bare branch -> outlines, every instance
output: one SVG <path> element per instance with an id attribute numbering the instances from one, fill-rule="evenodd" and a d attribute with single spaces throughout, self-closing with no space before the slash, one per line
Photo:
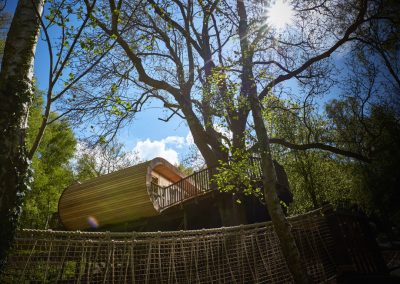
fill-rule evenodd
<path id="1" fill-rule="evenodd" d="M 356 31 L 359 26 L 364 22 L 364 17 L 366 13 L 368 4 L 366 0 L 362 0 L 360 10 L 354 23 L 349 26 L 346 30 L 343 36 L 330 48 L 324 52 L 316 56 L 311 58 L 304 63 L 296 69 L 284 75 L 280 75 L 275 79 L 270 82 L 259 94 L 259 99 L 262 100 L 270 91 L 274 86 L 282 82 L 290 79 L 298 75 L 315 63 L 324 59 L 327 58 L 342 45 L 349 40 L 351 34 Z"/>
<path id="2" fill-rule="evenodd" d="M 296 144 L 292 143 L 280 138 L 271 138 L 270 141 L 271 144 L 278 144 L 294 150 L 301 150 L 318 149 L 330 152 L 336 154 L 351 158 L 353 158 L 366 163 L 370 163 L 371 161 L 369 158 L 357 153 L 355 153 L 351 151 L 340 149 L 336 147 L 321 143 L 315 142 L 316 143 L 300 144 Z"/>

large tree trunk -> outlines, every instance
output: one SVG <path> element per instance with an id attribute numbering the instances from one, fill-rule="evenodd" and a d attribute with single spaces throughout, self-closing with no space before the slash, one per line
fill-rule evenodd
<path id="1" fill-rule="evenodd" d="M 276 173 L 273 163 L 270 149 L 269 140 L 264 122 L 262 117 L 261 108 L 257 97 L 255 96 L 250 97 L 253 116 L 258 142 L 259 140 L 259 150 L 261 155 L 263 175 L 264 194 L 269 214 L 280 242 L 280 245 L 289 268 L 296 283 L 307 283 L 309 282 L 306 269 L 302 264 L 299 251 L 292 233 L 291 227 L 286 218 L 282 209 L 277 193 L 278 185 Z"/>
<path id="2" fill-rule="evenodd" d="M 241 78 L 242 82 L 241 93 L 247 96 L 250 102 L 262 163 L 264 194 L 269 214 L 280 242 L 281 248 L 286 260 L 289 269 L 296 283 L 307 283 L 309 282 L 306 270 L 302 264 L 297 246 L 289 224 L 284 214 L 277 194 L 278 186 L 278 181 L 271 154 L 268 134 L 263 120 L 260 102 L 257 95 L 257 88 L 253 73 L 253 51 L 248 39 L 248 29 L 246 8 L 243 0 L 237 0 L 237 5 L 239 20 L 239 32 L 242 61 L 242 73 Z"/>
<path id="3" fill-rule="evenodd" d="M 29 162 L 26 149 L 25 142 L 29 106 L 32 98 L 32 84 L 34 55 L 40 27 L 34 6 L 37 12 L 42 13 L 44 0 L 20 0 L 18 4 L 7 36 L 0 75 L 0 128 L 1 132 L 0 141 L 0 275 L 4 268 L 7 254 L 12 243 L 21 209 L 23 198 L 28 187 L 29 176 L 28 171 Z"/>

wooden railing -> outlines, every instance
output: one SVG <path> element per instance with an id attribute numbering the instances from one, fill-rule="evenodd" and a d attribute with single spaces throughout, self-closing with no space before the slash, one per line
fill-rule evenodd
<path id="1" fill-rule="evenodd" d="M 211 172 L 216 168 L 206 168 L 206 169 L 196 172 L 182 179 L 177 182 L 165 187 L 162 187 L 154 183 L 151 183 L 151 197 L 158 210 L 160 211 L 166 208 L 180 203 L 184 201 L 204 194 L 212 190 L 210 182 Z M 250 166 L 247 170 L 249 176 L 253 179 L 258 179 L 262 176 L 261 163 L 259 158 L 252 157 L 250 160 Z"/>
<path id="2" fill-rule="evenodd" d="M 180 203 L 185 200 L 196 197 L 205 193 L 211 190 L 210 182 L 211 170 L 212 169 L 208 168 L 203 170 L 196 172 L 182 179 L 177 182 L 165 187 L 162 187 L 156 184 L 152 183 L 151 186 L 151 190 L 153 201 L 157 206 L 158 210 L 162 210 L 166 208 Z"/>

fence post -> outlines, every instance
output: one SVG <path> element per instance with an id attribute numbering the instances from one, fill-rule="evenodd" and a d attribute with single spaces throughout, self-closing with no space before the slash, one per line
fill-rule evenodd
<path id="1" fill-rule="evenodd" d="M 194 175 L 194 195 L 197 196 L 199 191 L 198 175 Z"/>

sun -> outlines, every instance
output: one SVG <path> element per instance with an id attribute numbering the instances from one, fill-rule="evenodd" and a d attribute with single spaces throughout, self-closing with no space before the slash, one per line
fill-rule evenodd
<path id="1" fill-rule="evenodd" d="M 294 11 L 289 2 L 284 0 L 276 0 L 272 2 L 270 6 L 267 10 L 267 23 L 272 27 L 278 29 L 282 29 L 291 24 L 293 20 Z"/>

